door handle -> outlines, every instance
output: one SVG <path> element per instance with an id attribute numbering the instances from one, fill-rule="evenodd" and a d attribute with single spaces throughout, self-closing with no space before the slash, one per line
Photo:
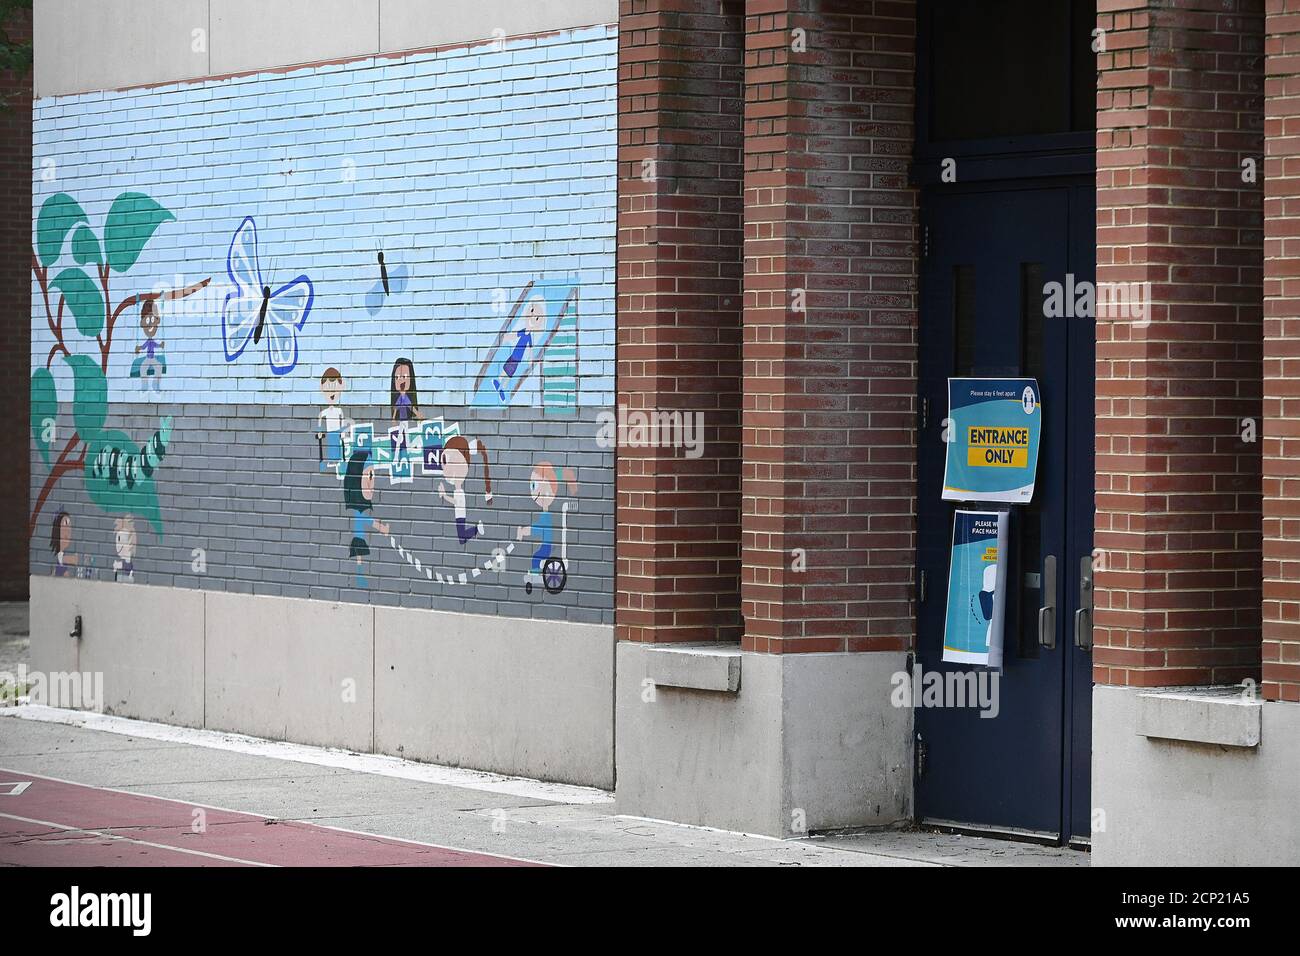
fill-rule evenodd
<path id="1" fill-rule="evenodd" d="M 1056 648 L 1056 625 L 1057 593 L 1056 556 L 1049 554 L 1044 557 L 1041 590 L 1044 604 L 1038 610 L 1038 639 L 1040 646 L 1050 650 Z"/>
<path id="2" fill-rule="evenodd" d="M 1076 610 L 1074 618 L 1074 642 L 1076 647 L 1087 650 L 1092 648 L 1093 612 L 1094 605 L 1093 564 L 1092 555 L 1083 555 L 1080 561 L 1080 607 Z"/>

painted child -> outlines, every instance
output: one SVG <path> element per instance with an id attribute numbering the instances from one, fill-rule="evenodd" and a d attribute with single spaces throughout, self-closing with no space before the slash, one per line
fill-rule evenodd
<path id="1" fill-rule="evenodd" d="M 115 582 L 134 583 L 134 567 L 133 560 L 139 542 L 133 519 L 129 516 L 115 520 L 115 533 L 114 538 L 116 557 L 113 566 Z"/>
<path id="2" fill-rule="evenodd" d="M 54 576 L 59 577 L 67 576 L 80 564 L 79 557 L 75 554 L 70 553 L 72 542 L 72 520 L 70 515 L 65 511 L 60 510 L 54 518 L 51 531 L 51 550 L 55 556 Z"/>
<path id="3" fill-rule="evenodd" d="M 409 358 L 400 358 L 395 361 L 390 378 L 390 402 L 393 421 L 405 424 L 412 418 L 424 420 L 419 405 L 418 392 L 413 364 Z"/>
<path id="4" fill-rule="evenodd" d="M 375 488 L 374 468 L 368 465 L 370 452 L 366 449 L 353 452 L 348 462 L 344 482 L 345 507 L 352 511 L 352 536 L 348 555 L 356 560 L 356 586 L 360 588 L 369 587 L 364 571 L 364 558 L 370 554 L 367 538 L 368 531 L 373 527 L 382 534 L 389 534 L 389 525 L 379 521 L 371 514 Z"/>
<path id="5" fill-rule="evenodd" d="M 513 378 L 528 351 L 532 347 L 535 338 L 541 335 L 545 327 L 546 318 L 544 298 L 540 295 L 533 295 L 524 309 L 524 322 L 522 327 L 516 331 L 517 339 L 514 348 L 502 367 L 502 375 L 492 381 L 502 401 L 506 400 L 502 379 L 508 380 Z"/>
<path id="6" fill-rule="evenodd" d="M 398 459 L 399 446 L 403 457 L 407 455 L 405 428 L 410 419 L 423 420 L 424 416 L 420 410 L 414 366 L 410 359 L 403 357 L 395 361 L 390 377 L 390 401 L 392 421 L 399 423 L 403 429 L 400 444 L 396 438 L 391 440 L 394 461 Z"/>
<path id="7" fill-rule="evenodd" d="M 140 328 L 145 337 L 144 341 L 135 348 L 135 353 L 145 353 L 139 360 L 139 374 L 142 391 L 146 391 L 151 380 L 155 392 L 160 392 L 161 378 L 165 371 L 165 362 L 157 357 L 164 347 L 164 342 L 154 340 L 160 326 L 160 313 L 153 299 L 149 299 L 142 304 L 140 315 Z"/>
<path id="8" fill-rule="evenodd" d="M 550 462 L 542 461 L 535 466 L 530 475 L 530 495 L 540 510 L 530 526 L 521 526 L 517 528 L 516 540 L 521 541 L 526 537 L 532 538 L 537 544 L 526 581 L 539 574 L 544 563 L 551 555 L 553 550 L 553 517 L 549 509 L 557 498 L 561 477 L 566 484 L 570 495 L 576 494 L 576 475 L 572 468 L 564 468 L 558 471 Z"/>
<path id="9" fill-rule="evenodd" d="M 443 484 L 439 483 L 439 494 L 443 501 L 453 506 L 458 539 L 462 546 L 475 537 L 484 533 L 484 524 L 480 519 L 474 527 L 468 525 L 466 492 L 464 486 L 470 471 L 471 458 L 475 453 L 482 459 L 485 485 L 484 503 L 490 503 L 492 499 L 490 468 L 487 450 L 481 441 L 460 436 L 455 436 L 447 441 L 442 451 L 441 465 L 444 476 L 452 484 L 453 492 L 449 497 Z"/>
<path id="10" fill-rule="evenodd" d="M 320 462 L 320 471 L 325 471 L 327 467 L 336 467 L 343 462 L 343 432 L 349 423 L 339 402 L 346 385 L 341 373 L 335 367 L 328 367 L 322 375 L 320 381 L 320 389 L 326 403 L 318 414 L 317 440 L 325 439 L 325 447 Z"/>

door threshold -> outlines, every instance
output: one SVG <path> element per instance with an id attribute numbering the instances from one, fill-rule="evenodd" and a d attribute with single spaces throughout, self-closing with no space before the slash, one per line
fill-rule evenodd
<path id="1" fill-rule="evenodd" d="M 918 822 L 918 827 L 931 829 L 948 833 L 953 833 L 1056 847 L 1067 845 L 1074 849 L 1090 851 L 1090 841 L 1082 838 L 1071 838 L 1063 843 L 1060 835 L 1049 831 L 1040 831 L 1011 827 L 1002 827 L 969 823 L 963 823 L 938 819 L 923 819 Z"/>

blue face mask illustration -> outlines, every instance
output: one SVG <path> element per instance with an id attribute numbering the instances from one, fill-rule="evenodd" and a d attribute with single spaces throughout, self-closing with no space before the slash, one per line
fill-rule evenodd
<path id="1" fill-rule="evenodd" d="M 983 586 L 978 595 L 980 610 L 984 621 L 991 621 L 993 612 L 997 570 L 996 565 L 990 565 L 983 570 Z"/>

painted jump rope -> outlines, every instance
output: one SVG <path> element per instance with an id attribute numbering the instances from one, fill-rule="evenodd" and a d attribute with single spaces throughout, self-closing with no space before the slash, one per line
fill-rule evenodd
<path id="1" fill-rule="evenodd" d="M 484 484 L 483 505 L 490 505 L 493 499 L 489 452 L 482 441 L 461 435 L 459 425 L 439 418 L 427 419 L 421 411 L 414 364 L 407 358 L 397 359 L 390 375 L 390 422 L 385 441 L 375 434 L 374 425 L 349 422 L 340 401 L 347 385 L 340 371 L 332 366 L 321 375 L 320 388 L 326 403 L 317 415 L 319 471 L 332 470 L 343 479 L 344 503 L 351 516 L 350 558 L 356 561 L 356 585 L 367 588 L 366 559 L 371 553 L 368 534 L 372 529 L 388 536 L 390 545 L 420 577 L 446 585 L 466 584 L 484 573 L 504 571 L 505 558 L 527 537 L 534 546 L 524 584 L 526 593 L 532 593 L 535 579 L 552 595 L 562 592 L 568 580 L 567 527 L 568 502 L 562 503 L 559 554 L 555 552 L 555 530 L 552 509 L 562 490 L 576 495 L 576 476 L 571 468 L 558 469 L 548 461 L 537 462 L 530 472 L 529 495 L 539 510 L 529 525 L 516 527 L 515 540 L 494 551 L 493 557 L 466 570 L 438 570 L 398 541 L 389 526 L 373 515 L 377 470 L 388 470 L 391 484 L 412 483 L 418 468 L 422 477 L 438 477 L 437 495 L 452 508 L 456 538 L 462 546 L 487 534 L 485 521 L 471 517 L 466 483 L 476 458 L 481 462 Z"/>

